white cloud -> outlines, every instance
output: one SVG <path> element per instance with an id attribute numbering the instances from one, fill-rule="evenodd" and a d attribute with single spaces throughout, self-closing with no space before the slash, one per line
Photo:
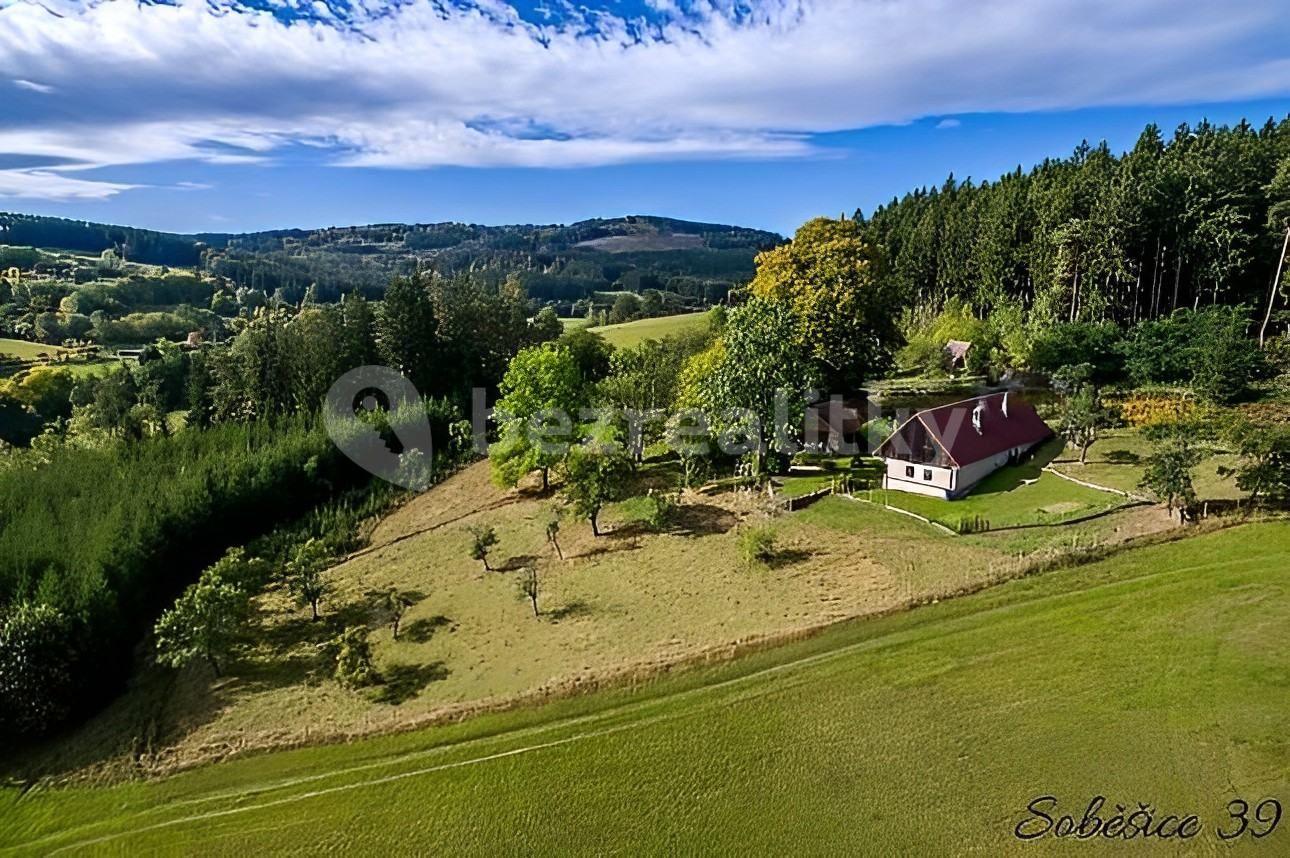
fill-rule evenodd
<path id="1" fill-rule="evenodd" d="M 970 4 L 948 0 L 768 0 L 751 3 L 650 1 L 665 19 L 647 27 L 597 12 L 540 26 L 523 22 L 502 0 L 480 0 L 470 7 L 417 0 L 398 6 L 357 2 L 352 18 L 340 22 L 325 5 L 297 1 L 320 20 L 284 23 L 271 14 L 204 0 L 178 0 L 178 5 L 62 1 L 55 7 L 22 2 L 0 8 L 0 74 L 47 96 L 21 104 L 0 132 L 0 154 L 51 159 L 43 175 L 177 159 L 222 163 L 270 160 L 290 143 L 322 149 L 338 165 L 421 168 L 444 165 L 565 167 L 664 159 L 775 158 L 809 156 L 811 134 L 953 114 L 1274 97 L 1290 93 L 1290 17 L 1267 0 L 1230 0 L 1222 8 L 1164 0 L 1087 0 L 1065 3 L 1006 0 Z M 572 5 L 550 4 L 567 16 Z"/>
<path id="2" fill-rule="evenodd" d="M 136 185 L 95 180 L 83 180 L 45 169 L 0 169 L 0 196 L 56 200 L 81 200 L 104 199 L 140 186 Z"/>
<path id="3" fill-rule="evenodd" d="M 961 126 L 961 121 L 955 118 L 944 118 L 936 124 L 935 128 L 939 130 L 944 130 L 957 128 Z"/>
<path id="4" fill-rule="evenodd" d="M 48 94 L 55 91 L 55 87 L 24 79 L 18 78 L 11 81 L 15 87 L 43 94 Z"/>

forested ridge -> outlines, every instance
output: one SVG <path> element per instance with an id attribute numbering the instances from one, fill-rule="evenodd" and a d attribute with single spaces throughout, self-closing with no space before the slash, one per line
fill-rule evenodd
<path id="1" fill-rule="evenodd" d="M 909 307 L 920 313 L 936 313 L 952 298 L 967 302 L 979 316 L 1017 304 L 1036 321 L 1110 321 L 1130 323 L 1212 303 L 1265 305 L 1286 229 L 1274 213 L 1290 205 L 1290 122 L 1289 118 L 1256 127 L 1244 121 L 1234 126 L 1180 125 L 1168 139 L 1156 125 L 1147 126 L 1132 149 L 1118 156 L 1106 145 L 1080 144 L 1069 157 L 1046 160 L 1029 171 L 1016 170 L 993 181 L 960 181 L 951 176 L 942 186 L 915 190 L 876 209 L 865 222 L 867 236 L 885 250 L 889 274 Z"/>
<path id="2" fill-rule="evenodd" d="M 56 218 L 0 212 L 0 244 L 100 253 L 108 249 L 129 262 L 199 268 L 234 289 L 250 289 L 297 303 L 311 285 L 321 299 L 332 301 L 354 289 L 378 298 L 392 277 L 428 269 L 444 274 L 469 272 L 497 283 L 516 274 L 534 300 L 570 304 L 602 290 L 663 290 L 695 305 L 722 300 L 731 287 L 752 278 L 756 253 L 783 240 L 775 233 L 741 227 L 644 216 L 587 220 L 568 225 L 382 224 L 302 230 L 290 229 L 241 234 L 216 233 L 184 235 Z"/>

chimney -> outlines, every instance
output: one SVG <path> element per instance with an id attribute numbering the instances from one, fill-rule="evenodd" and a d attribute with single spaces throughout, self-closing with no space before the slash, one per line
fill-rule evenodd
<path id="1" fill-rule="evenodd" d="M 974 407 L 972 414 L 972 424 L 978 435 L 983 434 L 982 429 L 982 416 L 984 408 L 984 403 L 979 403 Z"/>
<path id="2" fill-rule="evenodd" d="M 1002 413 L 1005 418 L 1009 417 L 1008 416 L 1008 400 L 1009 392 L 1005 391 L 1005 393 L 1002 402 Z"/>

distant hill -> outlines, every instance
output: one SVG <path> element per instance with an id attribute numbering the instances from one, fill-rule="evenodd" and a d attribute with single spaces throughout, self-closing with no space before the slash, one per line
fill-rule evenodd
<path id="1" fill-rule="evenodd" d="M 680 296 L 697 305 L 720 300 L 729 288 L 752 277 L 756 253 L 784 241 L 775 233 L 741 227 L 644 216 L 586 220 L 569 225 L 379 224 L 306 230 L 290 229 L 238 234 L 222 233 L 180 234 L 74 220 L 0 212 L 0 244 L 52 248 L 95 253 L 111 248 L 131 261 L 180 267 L 201 267 L 239 287 L 294 294 L 314 283 L 324 301 L 354 287 L 376 296 L 393 276 L 422 268 L 449 274 L 467 270 L 499 280 L 519 274 L 533 298 L 562 306 L 603 291 L 655 289 Z"/>

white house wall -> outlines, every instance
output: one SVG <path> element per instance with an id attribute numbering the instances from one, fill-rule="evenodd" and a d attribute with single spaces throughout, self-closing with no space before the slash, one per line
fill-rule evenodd
<path id="1" fill-rule="evenodd" d="M 946 498 L 962 496 L 988 475 L 1008 464 L 1011 459 L 1031 449 L 1034 445 L 1023 445 L 1012 450 L 1008 450 L 958 469 L 933 467 L 896 459 L 886 459 L 886 471 L 883 484 L 885 488 L 936 497 Z M 912 478 L 906 475 L 906 468 L 912 465 L 915 474 Z M 923 479 L 925 470 L 930 471 L 932 479 Z"/>
<path id="2" fill-rule="evenodd" d="M 886 475 L 884 481 L 884 487 L 891 489 L 944 498 L 954 491 L 955 483 L 953 469 L 930 466 L 896 459 L 886 459 Z M 913 478 L 906 476 L 906 467 L 914 467 L 914 474 Z M 931 472 L 931 480 L 924 479 L 924 471 Z"/>

